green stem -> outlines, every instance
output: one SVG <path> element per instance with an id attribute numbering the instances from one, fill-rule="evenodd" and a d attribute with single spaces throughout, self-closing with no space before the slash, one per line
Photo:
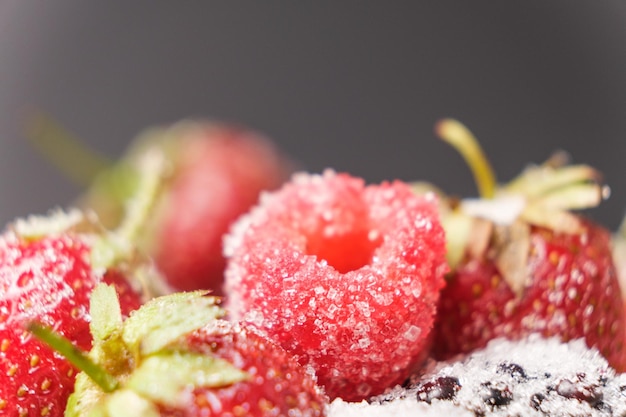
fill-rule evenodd
<path id="1" fill-rule="evenodd" d="M 106 169 L 112 166 L 112 161 L 108 158 L 97 153 L 85 145 L 51 118 L 41 113 L 37 113 L 30 120 L 27 126 L 26 137 L 42 156 L 50 162 L 66 176 L 76 183 L 82 186 L 89 186 L 98 175 Z"/>
<path id="2" fill-rule="evenodd" d="M 496 182 L 493 170 L 473 134 L 461 123 L 453 119 L 443 119 L 438 122 L 435 128 L 435 132 L 445 141 L 451 145 L 459 152 L 466 162 L 472 172 L 481 197 L 487 199 L 493 198 L 496 190 Z"/>
<path id="3" fill-rule="evenodd" d="M 139 168 L 139 182 L 136 189 L 137 191 L 126 204 L 126 212 L 122 222 L 115 231 L 117 235 L 128 241 L 136 242 L 139 234 L 144 226 L 155 203 L 165 175 L 165 157 L 162 151 L 157 148 L 152 148 L 147 151 L 138 162 Z"/>
<path id="4" fill-rule="evenodd" d="M 106 394 L 115 391 L 119 386 L 119 381 L 100 366 L 91 360 L 87 355 L 72 344 L 69 340 L 47 327 L 35 322 L 31 322 L 26 325 L 28 331 L 30 332 L 40 340 L 59 353 L 72 364 L 92 379 Z"/>
<path id="5" fill-rule="evenodd" d="M 109 267 L 122 260 L 129 260 L 136 247 L 139 237 L 144 228 L 156 201 L 165 176 L 166 161 L 162 150 L 158 148 L 151 148 L 144 153 L 138 161 L 137 172 L 137 183 L 134 194 L 125 202 L 124 215 L 120 224 L 111 232 L 93 246 L 91 260 L 93 265 L 101 267 Z"/>

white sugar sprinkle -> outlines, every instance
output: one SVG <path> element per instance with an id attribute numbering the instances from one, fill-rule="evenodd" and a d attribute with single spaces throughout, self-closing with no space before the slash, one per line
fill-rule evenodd
<path id="1" fill-rule="evenodd" d="M 396 387 L 385 394 L 362 402 L 352 403 L 337 399 L 332 402 L 329 409 L 329 417 L 438 416 L 551 416 L 611 416 L 626 415 L 626 374 L 616 374 L 597 351 L 586 347 L 582 339 L 563 344 L 555 339 L 543 339 L 538 336 L 531 336 L 527 340 L 516 342 L 495 339 L 484 349 L 448 362 L 431 362 L 421 376 L 415 377 L 409 388 Z"/>

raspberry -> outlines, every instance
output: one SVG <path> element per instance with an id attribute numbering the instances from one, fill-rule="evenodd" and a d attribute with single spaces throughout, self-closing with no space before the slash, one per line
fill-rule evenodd
<path id="1" fill-rule="evenodd" d="M 443 276 L 446 271 L 444 232 L 439 222 L 434 195 L 418 196 L 405 183 L 398 181 L 366 186 L 362 179 L 328 170 L 321 175 L 298 173 L 278 191 L 264 194 L 259 204 L 237 222 L 226 237 L 224 251 L 228 259 L 226 282 L 227 307 L 232 317 L 255 325 L 297 358 L 300 363 L 312 366 L 329 396 L 357 401 L 382 392 L 387 388 L 404 381 L 425 357 L 440 290 L 444 284 Z"/>

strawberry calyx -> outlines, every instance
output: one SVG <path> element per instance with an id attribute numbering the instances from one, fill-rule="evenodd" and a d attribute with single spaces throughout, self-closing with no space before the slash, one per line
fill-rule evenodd
<path id="1" fill-rule="evenodd" d="M 100 240 L 92 252 L 92 264 L 106 266 L 117 263 L 121 259 L 131 259 L 136 246 L 134 245 L 142 231 L 147 217 L 154 204 L 161 185 L 161 181 L 165 174 L 165 155 L 157 149 L 152 149 L 148 152 L 144 153 L 138 163 L 139 172 L 137 191 L 133 196 L 126 200 L 125 207 L 125 215 L 115 229 L 104 238 Z"/>
<path id="2" fill-rule="evenodd" d="M 35 324 L 29 326 L 30 331 L 70 360 L 81 371 L 76 380 L 75 390 L 68 400 L 66 416 L 94 415 L 99 416 L 159 416 L 158 406 L 181 407 L 191 401 L 194 388 L 210 388 L 227 386 L 246 379 L 248 375 L 226 360 L 208 355 L 188 351 L 181 339 L 188 334 L 223 316 L 225 312 L 218 305 L 218 299 L 207 295 L 204 291 L 177 293 L 152 299 L 123 321 L 115 288 L 100 283 L 92 293 L 90 309 L 93 320 L 90 327 L 94 338 L 92 350 L 87 354 L 80 352 L 68 341 L 48 330 Z"/>
<path id="3" fill-rule="evenodd" d="M 531 227 L 542 227 L 557 233 L 577 234 L 584 233 L 585 227 L 583 220 L 572 210 L 581 210 L 594 207 L 609 196 L 610 189 L 601 183 L 602 177 L 598 171 L 588 165 L 569 165 L 569 159 L 565 153 L 559 151 L 542 164 L 529 166 L 510 182 L 501 185 L 497 183 L 495 175 L 475 137 L 463 124 L 453 119 L 443 119 L 436 124 L 435 131 L 440 138 L 454 147 L 465 159 L 473 174 L 479 191 L 480 198 L 457 199 L 445 196 L 440 199 L 446 207 L 442 211 L 442 223 L 447 234 L 448 260 L 452 270 L 468 256 L 479 258 L 487 256 L 493 257 L 504 279 L 518 296 L 522 294 L 528 280 L 526 265 L 530 247 Z M 418 192 L 429 187 L 418 183 L 414 189 Z"/>
<path id="4" fill-rule="evenodd" d="M 109 228 L 117 228 L 123 223 L 126 213 L 125 202 L 134 198 L 136 194 L 144 193 L 142 179 L 146 177 L 145 155 L 151 153 L 160 153 L 163 157 L 163 164 L 158 176 L 159 184 L 158 192 L 160 192 L 175 175 L 180 152 L 182 138 L 193 136 L 192 129 L 200 129 L 193 121 L 182 121 L 166 128 L 156 127 L 147 129 L 141 133 L 133 140 L 131 148 L 127 150 L 124 157 L 101 171 L 90 183 L 86 193 L 80 198 L 79 205 L 85 207 L 96 207 L 103 223 Z M 153 197 L 153 204 L 157 197 L 156 193 Z M 144 217 L 143 226 L 148 218 Z"/>

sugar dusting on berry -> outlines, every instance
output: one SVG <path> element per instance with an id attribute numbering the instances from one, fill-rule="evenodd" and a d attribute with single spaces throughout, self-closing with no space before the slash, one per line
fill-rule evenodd
<path id="1" fill-rule="evenodd" d="M 403 381 L 425 356 L 436 307 L 446 268 L 444 235 L 439 220 L 434 196 L 421 197 L 414 194 L 407 185 L 399 181 L 367 186 L 362 179 L 328 170 L 320 175 L 298 174 L 278 192 L 265 194 L 258 206 L 236 224 L 225 240 L 225 253 L 229 260 L 226 277 L 227 308 L 234 319 L 243 319 L 255 325 L 297 357 L 301 363 L 312 366 L 329 396 L 358 401 Z"/>
<path id="2" fill-rule="evenodd" d="M 397 387 L 385 394 L 359 403 L 350 403 L 337 398 L 331 405 L 328 417 L 429 416 L 453 415 L 458 416 L 588 416 L 592 417 L 622 415 L 626 414 L 626 374 L 616 374 L 597 350 L 588 348 L 582 339 L 563 344 L 555 338 L 546 339 L 533 335 L 521 341 L 513 342 L 502 339 L 495 339 L 484 349 L 447 362 L 432 362 L 423 374 L 415 378 L 408 388 Z"/>
<path id="3" fill-rule="evenodd" d="M 66 212 L 60 209 L 55 209 L 45 216 L 32 215 L 26 218 L 18 218 L 8 227 L 14 230 L 17 234 L 24 238 L 35 238 L 63 233 L 69 229 L 76 226 L 80 223 L 85 221 L 85 214 L 77 209 L 72 209 Z"/>
<path id="4" fill-rule="evenodd" d="M 103 281 L 115 284 L 119 292 L 125 315 L 140 305 L 141 297 L 119 271 L 112 269 L 100 273 L 91 268 L 90 261 L 92 235 L 64 232 L 63 227 L 72 229 L 81 227 L 84 219 L 80 213 L 74 211 L 67 214 L 56 212 L 49 217 L 33 217 L 13 223 L 0 237 L 0 292 L 4 295 L 0 300 L 0 372 L 4 377 L 0 390 L 0 409 L 9 415 L 24 415 L 61 416 L 66 401 L 74 386 L 75 369 L 69 362 L 26 332 L 23 325 L 33 320 L 54 328 L 59 333 L 67 337 L 79 348 L 85 350 L 91 347 L 89 304 L 89 295 L 96 284 Z"/>
<path id="5" fill-rule="evenodd" d="M 498 224 L 510 225 L 519 217 L 526 205 L 526 201 L 523 196 L 515 194 L 504 194 L 492 199 L 465 199 L 461 201 L 462 210 L 468 215 L 480 218 L 488 219 Z"/>

